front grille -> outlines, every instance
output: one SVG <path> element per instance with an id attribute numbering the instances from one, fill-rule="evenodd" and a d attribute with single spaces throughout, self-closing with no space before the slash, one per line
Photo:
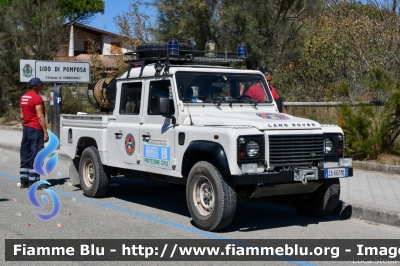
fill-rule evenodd
<path id="1" fill-rule="evenodd" d="M 324 157 L 323 149 L 324 141 L 322 133 L 317 135 L 273 135 L 269 136 L 269 166 L 275 167 L 282 166 L 310 166 L 314 164 L 319 161 L 323 161 Z"/>

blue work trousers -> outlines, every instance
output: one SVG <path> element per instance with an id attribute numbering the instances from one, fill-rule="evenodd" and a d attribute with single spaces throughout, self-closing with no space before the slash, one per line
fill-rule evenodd
<path id="1" fill-rule="evenodd" d="M 20 150 L 20 177 L 21 183 L 33 183 L 40 180 L 40 175 L 36 173 L 33 166 L 35 158 L 38 152 L 44 148 L 44 134 L 43 130 L 40 130 L 25 126 L 23 128 L 23 133 Z"/>

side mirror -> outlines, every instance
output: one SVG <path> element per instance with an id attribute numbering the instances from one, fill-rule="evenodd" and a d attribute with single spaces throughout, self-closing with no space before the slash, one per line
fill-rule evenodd
<path id="1" fill-rule="evenodd" d="M 157 107 L 159 114 L 163 115 L 167 115 L 169 110 L 169 99 L 170 98 L 161 96 L 158 100 L 158 105 Z"/>
<path id="2" fill-rule="evenodd" d="M 282 98 L 278 98 L 276 101 L 279 113 L 282 113 L 283 107 L 283 100 Z"/>

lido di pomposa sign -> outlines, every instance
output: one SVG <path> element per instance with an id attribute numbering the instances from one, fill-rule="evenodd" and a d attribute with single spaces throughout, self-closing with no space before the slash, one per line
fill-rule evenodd
<path id="1" fill-rule="evenodd" d="M 90 64 L 87 62 L 75 62 L 53 61 L 27 60 L 20 60 L 20 82 L 29 82 L 30 79 L 34 77 L 40 78 L 42 82 L 67 83 L 85 83 L 90 81 Z"/>

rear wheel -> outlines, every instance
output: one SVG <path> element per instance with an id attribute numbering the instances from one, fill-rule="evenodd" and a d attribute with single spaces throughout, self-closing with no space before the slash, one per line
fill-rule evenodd
<path id="1" fill-rule="evenodd" d="M 236 209 L 237 196 L 234 187 L 226 182 L 217 168 L 212 164 L 205 161 L 200 161 L 194 165 L 189 174 L 186 189 L 186 195 L 188 207 L 194 222 L 199 228 L 209 231 L 214 231 L 222 229 L 228 226 L 232 222 Z"/>
<path id="2" fill-rule="evenodd" d="M 329 179 L 322 184 L 315 192 L 311 193 L 293 195 L 292 197 L 293 203 L 295 207 L 300 213 L 314 217 L 322 217 L 331 213 L 332 213 L 338 204 L 339 199 L 340 195 L 340 182 L 338 178 L 334 179 Z"/>
<path id="3" fill-rule="evenodd" d="M 92 197 L 100 197 L 106 195 L 108 191 L 110 175 L 106 170 L 106 167 L 102 163 L 98 151 L 96 147 L 91 146 L 84 150 L 81 156 L 79 167 L 79 176 L 81 187 L 85 196 Z"/>

